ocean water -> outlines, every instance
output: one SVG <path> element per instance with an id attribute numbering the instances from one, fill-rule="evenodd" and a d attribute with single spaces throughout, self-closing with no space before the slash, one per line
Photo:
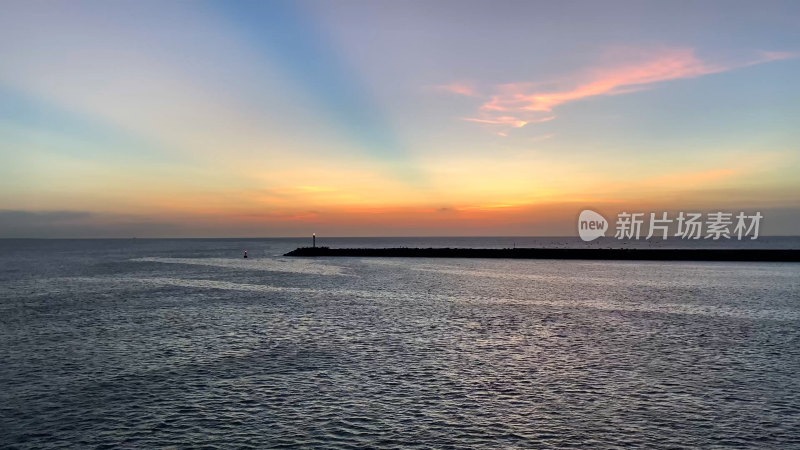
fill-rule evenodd
<path id="1" fill-rule="evenodd" d="M 711 447 L 800 448 L 800 263 L 674 262 L 352 258 L 298 259 L 279 256 L 309 240 L 131 240 L 0 240 L 0 448 L 322 447 L 329 448 L 462 448 L 633 447 L 652 448 Z M 491 238 L 362 239 L 318 239 L 319 246 L 577 246 L 575 239 Z M 800 248 L 798 238 L 770 238 L 744 243 L 620 243 L 608 240 L 591 244 L 644 246 L 723 245 Z"/>

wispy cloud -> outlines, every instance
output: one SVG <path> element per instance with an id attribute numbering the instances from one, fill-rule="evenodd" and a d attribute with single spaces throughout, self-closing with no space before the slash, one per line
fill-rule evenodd
<path id="1" fill-rule="evenodd" d="M 434 86 L 435 89 L 446 92 L 450 92 L 450 93 L 468 96 L 473 96 L 477 95 L 474 83 L 470 82 L 463 82 L 454 82 L 449 84 L 441 85 Z"/>
<path id="2" fill-rule="evenodd" d="M 495 86 L 491 89 L 492 93 L 479 108 L 475 117 L 468 117 L 464 120 L 502 127 L 501 135 L 514 128 L 520 128 L 531 123 L 545 122 L 555 118 L 554 109 L 561 105 L 592 97 L 628 94 L 647 89 L 653 84 L 673 80 L 693 78 L 773 61 L 795 58 L 797 54 L 786 52 L 763 52 L 745 61 L 736 63 L 712 63 L 699 59 L 692 48 L 614 52 L 614 62 L 587 69 L 579 73 L 562 77 L 559 81 L 550 83 L 534 82 L 509 83 Z M 475 88 L 462 92 L 456 88 L 460 83 L 448 89 L 452 92 L 475 95 Z"/>
<path id="3" fill-rule="evenodd" d="M 528 141 L 532 143 L 535 142 L 540 142 L 552 139 L 556 136 L 555 133 L 550 133 L 548 134 L 540 135 L 532 137 L 532 138 Z"/>
<path id="4" fill-rule="evenodd" d="M 550 116 L 534 119 L 524 120 L 520 118 L 512 116 L 498 116 L 491 118 L 464 118 L 463 120 L 495 125 L 504 125 L 516 128 L 520 128 L 530 123 L 538 123 L 553 120 L 556 116 Z"/>

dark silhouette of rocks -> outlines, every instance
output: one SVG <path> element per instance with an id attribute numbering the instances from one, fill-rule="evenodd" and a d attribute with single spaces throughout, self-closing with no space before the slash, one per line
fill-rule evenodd
<path id="1" fill-rule="evenodd" d="M 547 248 L 515 248 L 493 249 L 467 248 L 340 248 L 318 247 L 302 247 L 285 254 L 284 256 L 317 257 L 402 257 L 425 258 L 483 258 L 605 260 L 712 261 L 796 262 L 800 262 L 800 250 L 787 249 L 611 249 Z"/>

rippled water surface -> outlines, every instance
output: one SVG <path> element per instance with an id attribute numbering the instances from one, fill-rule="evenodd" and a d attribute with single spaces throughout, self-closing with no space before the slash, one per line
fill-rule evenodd
<path id="1" fill-rule="evenodd" d="M 444 259 L 295 259 L 278 256 L 302 243 L 294 240 L 162 240 L 30 241 L 0 241 L 0 447 L 247 447 L 393 447 L 510 448 L 639 446 L 649 448 L 736 446 L 756 448 L 800 448 L 800 264 L 760 263 L 631 262 Z M 330 245 L 422 245 L 415 241 L 347 240 Z M 494 240 L 446 242 L 450 246 L 501 246 Z"/>

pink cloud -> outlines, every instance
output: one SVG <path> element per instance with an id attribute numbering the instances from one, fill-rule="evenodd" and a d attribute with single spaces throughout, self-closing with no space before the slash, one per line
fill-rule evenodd
<path id="1" fill-rule="evenodd" d="M 766 51 L 762 51 L 761 54 L 761 58 L 755 61 L 753 64 L 757 64 L 761 63 L 781 60 L 792 59 L 799 57 L 800 53 L 794 52 L 786 52 Z"/>
<path id="2" fill-rule="evenodd" d="M 472 96 L 476 95 L 475 88 L 474 84 L 469 82 L 455 82 L 445 85 L 434 86 L 436 89 L 456 94 L 468 96 Z"/>
<path id="3" fill-rule="evenodd" d="M 589 97 L 603 95 L 617 95 L 630 92 L 630 88 L 670 80 L 695 77 L 729 70 L 730 67 L 709 65 L 698 59 L 692 50 L 683 49 L 681 50 L 669 50 L 644 60 L 609 68 L 600 68 L 587 71 L 586 79 L 573 88 L 554 92 L 533 92 L 525 93 L 524 89 L 516 89 L 518 93 L 510 94 L 502 92 L 494 96 L 480 108 L 489 111 L 541 111 L 550 112 L 555 106 Z M 508 91 L 510 86 L 506 85 L 504 90 Z"/>
<path id="4" fill-rule="evenodd" d="M 530 123 L 539 123 L 553 120 L 556 116 L 550 116 L 534 119 L 523 120 L 513 116 L 498 116 L 491 118 L 463 118 L 463 120 L 494 125 L 504 125 L 516 128 L 520 128 Z"/>
<path id="5" fill-rule="evenodd" d="M 555 83 L 512 83 L 495 86 L 492 95 L 480 106 L 477 117 L 463 118 L 469 121 L 504 127 L 504 133 L 513 128 L 519 128 L 528 124 L 552 120 L 554 107 L 592 97 L 628 94 L 647 89 L 653 84 L 673 80 L 693 78 L 773 61 L 795 58 L 797 54 L 785 52 L 762 52 L 758 57 L 735 64 L 714 64 L 706 62 L 697 57 L 693 49 L 660 49 L 645 52 L 617 51 L 614 63 L 588 69 L 580 73 L 565 77 Z M 559 84 L 564 88 L 552 88 Z M 474 94 L 475 90 L 471 88 L 470 93 Z"/>

